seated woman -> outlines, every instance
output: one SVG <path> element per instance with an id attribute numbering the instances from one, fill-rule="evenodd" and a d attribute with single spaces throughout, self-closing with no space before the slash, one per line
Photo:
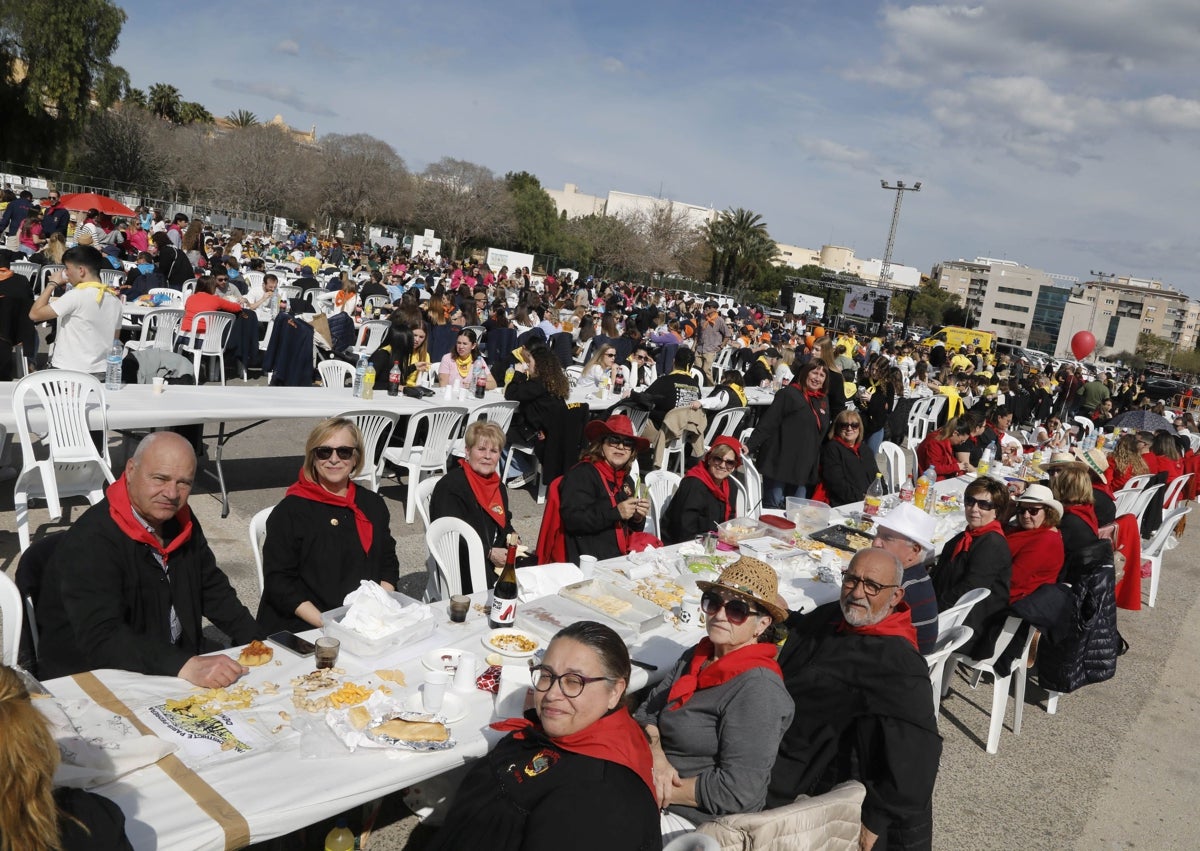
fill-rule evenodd
<path id="1" fill-rule="evenodd" d="M 119 807 L 106 797 L 79 789 L 54 786 L 54 775 L 60 759 L 60 751 L 45 717 L 34 707 L 29 693 L 20 675 L 11 667 L 0 665 L 0 788 L 0 837 L 0 848 L 43 851 L 131 851 L 132 847 L 125 833 L 125 816 Z"/>
<path id="2" fill-rule="evenodd" d="M 1184 471 L 1183 457 L 1180 451 L 1175 436 L 1165 431 L 1159 431 L 1154 436 L 1150 449 L 1150 454 L 1154 460 L 1153 472 L 1166 474 L 1166 483 L 1169 484 L 1181 475 Z"/>
<path id="3" fill-rule="evenodd" d="M 762 638 L 772 623 L 785 621 L 788 612 L 777 604 L 778 578 L 771 567 L 759 560 L 744 556 L 724 570 L 715 582 L 699 582 L 707 636 L 681 657 L 668 675 L 652 690 L 633 716 L 645 728 L 653 756 L 656 795 L 660 806 L 692 822 L 710 821 L 724 814 L 756 812 L 764 809 L 771 772 L 781 739 L 793 718 L 794 704 L 784 685 L 781 671 L 775 660 L 777 645 Z"/>
<path id="4" fill-rule="evenodd" d="M 505 399 L 519 403 L 509 430 L 510 440 L 532 448 L 539 462 L 543 460 L 547 433 L 564 429 L 567 413 L 567 399 L 570 393 L 569 381 L 559 361 L 550 349 L 543 344 L 531 344 L 529 348 L 520 349 L 521 359 L 514 367 L 513 377 L 505 387 Z M 531 471 L 522 469 L 520 455 L 515 454 L 507 469 L 516 473 L 522 484 Z M 510 479 L 510 485 L 516 480 Z"/>
<path id="5" fill-rule="evenodd" d="M 438 372 L 440 386 L 448 386 L 456 383 L 472 392 L 479 379 L 483 378 L 487 390 L 496 389 L 496 382 L 488 366 L 479 350 L 475 330 L 463 329 L 457 335 L 454 352 L 446 354 L 440 362 Z"/>
<path id="6" fill-rule="evenodd" d="M 228 312 L 235 315 L 240 314 L 243 308 L 241 301 L 229 300 L 216 295 L 217 281 L 211 276 L 206 276 L 197 281 L 195 291 L 184 301 L 184 314 L 180 326 L 180 338 L 176 341 L 176 346 L 186 344 L 193 329 L 193 321 L 198 313 L 215 311 Z M 206 330 L 202 319 L 195 330 L 199 334 Z"/>
<path id="7" fill-rule="evenodd" d="M 576 387 L 582 390 L 593 391 L 600 387 L 604 379 L 608 378 L 611 386 L 615 379 L 616 371 L 616 357 L 617 351 L 613 343 L 607 342 L 598 347 L 593 347 L 594 351 L 591 357 L 584 365 L 580 376 L 576 383 Z"/>
<path id="8" fill-rule="evenodd" d="M 491 851 L 556 851 L 565 847 L 582 851 L 660 851 L 662 843 L 654 791 L 653 762 L 646 739 L 623 705 L 631 670 L 628 648 L 608 626 L 582 620 L 563 629 L 553 638 L 540 664 L 533 669 L 533 709 L 523 717 L 494 723 L 493 728 L 510 732 L 486 756 L 474 762 L 463 779 L 441 829 L 428 846 L 431 850 L 485 848 Z"/>
<path id="9" fill-rule="evenodd" d="M 1112 492 L 1122 490 L 1133 476 L 1145 475 L 1151 472 L 1146 462 L 1139 451 L 1137 434 L 1127 433 L 1120 436 L 1109 460 L 1109 465 L 1105 475 Z"/>
<path id="10" fill-rule="evenodd" d="M 956 457 L 956 449 L 969 440 L 974 425 L 973 421 L 962 421 L 961 417 L 949 421 L 941 429 L 929 433 L 925 439 L 918 445 L 916 452 L 918 469 L 923 472 L 932 466 L 939 480 L 955 477 L 967 469 L 967 465 Z"/>
<path id="11" fill-rule="evenodd" d="M 1061 418 L 1057 416 L 1051 416 L 1044 423 L 1039 425 L 1035 431 L 1034 438 L 1035 445 L 1040 449 L 1048 451 L 1067 451 L 1070 447 L 1070 431 L 1064 427 Z"/>
<path id="12" fill-rule="evenodd" d="M 578 564 L 579 555 L 590 555 L 600 560 L 627 554 L 630 548 L 629 539 L 632 533 L 642 531 L 650 507 L 649 500 L 636 497 L 634 483 L 627 474 L 637 454 L 649 449 L 649 441 L 635 434 L 631 420 L 625 415 L 615 415 L 606 420 L 594 420 L 585 427 L 585 438 L 591 443 L 578 464 L 563 475 L 559 487 L 561 527 L 565 540 L 567 560 Z"/>
<path id="13" fill-rule="evenodd" d="M 475 530 L 483 544 L 487 587 L 493 587 L 498 576 L 493 568 L 505 565 L 508 535 L 514 533 L 508 493 L 497 471 L 505 441 L 504 431 L 494 422 L 479 420 L 468 425 L 465 437 L 466 455 L 442 477 L 434 488 L 430 505 L 430 520 L 450 516 L 464 520 Z M 464 595 L 480 589 L 472 587 L 465 541 L 460 547 L 459 570 Z"/>
<path id="14" fill-rule="evenodd" d="M 878 470 L 874 454 L 863 442 L 863 420 L 856 410 L 844 410 L 835 418 L 830 435 L 823 444 L 821 452 L 821 482 L 825 496 L 830 505 L 837 506 L 863 500 L 869 485 L 875 480 Z"/>
<path id="15" fill-rule="evenodd" d="M 316 425 L 305 443 L 305 464 L 297 480 L 268 517 L 263 551 L 264 589 L 257 618 L 264 631 L 299 631 L 322 625 L 321 613 L 343 605 L 344 596 L 359 587 L 361 580 L 373 580 L 389 591 L 395 590 L 399 569 L 387 505 L 379 495 L 352 482 L 364 464 L 362 437 L 353 421 L 334 417 Z"/>
<path id="16" fill-rule="evenodd" d="M 983 476 L 968 484 L 963 498 L 966 529 L 948 541 L 930 575 L 937 598 L 939 613 L 954 606 L 965 593 L 977 588 L 987 588 L 991 593 L 972 608 L 963 624 L 973 629 L 973 636 L 961 652 L 973 658 L 986 658 L 992 651 L 995 621 L 1002 621 L 1009 604 L 1012 558 L 1000 520 L 1009 516 L 1011 504 L 1010 494 L 1004 483 Z"/>
<path id="17" fill-rule="evenodd" d="M 1062 536 L 1065 552 L 1069 554 L 1080 551 L 1098 541 L 1099 526 L 1094 505 L 1095 497 L 1089 470 L 1082 462 L 1060 462 L 1049 465 L 1047 471 L 1050 477 L 1050 486 L 1054 496 L 1063 505 L 1063 516 L 1059 528 Z"/>
<path id="18" fill-rule="evenodd" d="M 684 476 L 661 519 L 660 537 L 668 544 L 689 541 L 702 533 L 714 531 L 716 525 L 734 517 L 734 500 L 729 478 L 741 465 L 741 445 L 734 437 L 718 436 L 704 458 Z"/>
<path id="19" fill-rule="evenodd" d="M 1056 582 L 1065 558 L 1062 536 L 1057 528 L 1063 515 L 1063 508 L 1050 489 L 1040 484 L 1033 484 L 1016 498 L 1015 522 L 1006 528 L 1006 536 L 1012 560 L 1012 571 L 1008 602 L 1014 603 L 1030 594 L 1043 584 Z"/>

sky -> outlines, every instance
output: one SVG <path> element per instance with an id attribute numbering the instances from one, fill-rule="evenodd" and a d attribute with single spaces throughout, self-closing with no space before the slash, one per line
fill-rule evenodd
<path id="1" fill-rule="evenodd" d="M 367 132 L 388 142 L 415 172 L 446 155 L 478 163 L 498 172 L 529 170 L 550 190 L 574 182 L 584 193 L 605 196 L 611 188 L 723 209 L 743 207 L 761 213 L 776 241 L 815 249 L 826 243 L 851 247 L 860 258 L 883 256 L 895 197 L 879 181 L 923 182 L 919 193 L 906 192 L 892 261 L 927 271 L 942 259 L 1002 258 L 1085 280 L 1094 272 L 1155 278 L 1200 298 L 1200 248 L 1193 223 L 1200 192 L 1200 4 L 1194 0 L 980 0 L 959 4 L 808 0 L 777 2 L 507 0 L 335 4 L 306 0 L 170 4 L 117 1 L 129 14 L 115 58 L 139 88 L 166 81 L 219 116 L 241 108 L 318 134 Z"/>

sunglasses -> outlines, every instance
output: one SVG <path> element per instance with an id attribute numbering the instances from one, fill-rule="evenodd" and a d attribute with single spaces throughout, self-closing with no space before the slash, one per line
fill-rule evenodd
<path id="1" fill-rule="evenodd" d="M 637 446 L 637 440 L 634 438 L 629 438 L 613 436 L 609 436 L 604 439 L 604 443 L 609 446 L 626 448 L 631 450 Z"/>
<path id="2" fill-rule="evenodd" d="M 347 461 L 352 459 L 357 451 L 357 447 L 345 446 L 341 446 L 335 447 L 322 445 L 314 448 L 313 453 L 316 458 L 323 461 L 330 459 L 335 451 L 340 460 Z"/>
<path id="3" fill-rule="evenodd" d="M 720 467 L 727 469 L 735 469 L 737 466 L 737 460 L 734 458 L 730 458 L 712 457 L 709 462 L 711 466 Z"/>
<path id="4" fill-rule="evenodd" d="M 732 625 L 741 625 L 752 615 L 760 615 L 759 611 L 753 607 L 746 601 L 736 597 L 726 600 L 718 593 L 714 591 L 706 591 L 701 598 L 701 610 L 708 617 L 713 617 L 724 607 L 726 617 Z"/>
<path id="5" fill-rule="evenodd" d="M 1044 511 L 1044 506 L 1036 505 L 1017 505 L 1017 513 L 1033 515 L 1040 513 Z"/>
<path id="6" fill-rule="evenodd" d="M 846 430 L 855 431 L 860 429 L 860 425 L 856 423 L 842 423 L 837 426 L 838 430 Z"/>
<path id="7" fill-rule="evenodd" d="M 992 500 L 982 499 L 967 495 L 964 499 L 964 505 L 969 508 L 973 506 L 985 511 L 991 511 L 995 509 L 995 504 Z"/>

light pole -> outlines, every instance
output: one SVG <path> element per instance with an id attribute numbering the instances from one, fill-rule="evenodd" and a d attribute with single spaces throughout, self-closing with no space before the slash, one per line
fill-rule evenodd
<path id="1" fill-rule="evenodd" d="M 919 192 L 922 184 L 919 180 L 911 187 L 905 185 L 903 181 L 897 180 L 895 186 L 890 185 L 886 180 L 881 180 L 881 188 L 887 191 L 895 191 L 896 195 L 889 233 L 880 269 L 880 286 L 890 287 L 891 272 L 890 270 L 891 260 L 903 196 L 906 191 Z M 901 332 L 907 334 L 907 321 Z M 909 300 L 911 306 L 911 294 Z M 906 309 L 906 321 L 908 313 Z"/>

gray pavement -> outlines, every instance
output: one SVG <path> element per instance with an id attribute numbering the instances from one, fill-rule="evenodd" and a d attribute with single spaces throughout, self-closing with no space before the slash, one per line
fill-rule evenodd
<path id="1" fill-rule="evenodd" d="M 945 743 L 935 800 L 935 849 L 1105 849 L 1191 847 L 1198 823 L 1194 804 L 1200 797 L 1200 746 L 1196 734 L 1200 628 L 1200 565 L 1190 547 L 1198 535 L 1194 528 L 1167 557 L 1157 608 L 1120 614 L 1120 629 L 1131 645 L 1112 682 L 1090 686 L 1061 699 L 1055 717 L 1044 713 L 1045 694 L 1031 682 L 1020 737 L 1011 734 L 1012 700 L 997 755 L 987 755 L 984 749 L 992 686 L 983 682 L 975 691 L 956 675 L 939 724 Z M 315 421 L 269 422 L 232 440 L 224 455 L 233 510 L 222 520 L 214 481 L 202 476 L 190 503 L 240 597 L 253 611 L 257 604 L 257 586 L 247 527 L 255 512 L 277 502 L 297 474 L 304 440 Z M 424 585 L 425 548 L 420 523 L 404 523 L 401 488 L 390 478 L 380 490 L 393 504 L 391 529 L 399 547 L 403 590 L 418 597 Z M 423 847 L 423 833 L 396 795 L 388 798 L 367 847 L 381 850 Z M 12 481 L 0 484 L 0 509 L 9 519 L 0 533 L 0 567 L 11 575 L 19 549 L 12 519 Z M 542 511 L 525 490 L 513 496 L 515 526 L 527 542 L 535 541 Z M 266 846 L 271 848 L 320 849 L 327 825 L 316 826 Z M 43 505 L 31 512 L 35 536 L 66 526 L 48 523 Z M 79 516 L 87 504 L 72 500 L 66 519 Z M 113 441 L 114 463 L 119 469 L 124 457 L 119 441 Z"/>

